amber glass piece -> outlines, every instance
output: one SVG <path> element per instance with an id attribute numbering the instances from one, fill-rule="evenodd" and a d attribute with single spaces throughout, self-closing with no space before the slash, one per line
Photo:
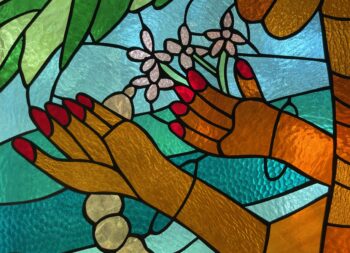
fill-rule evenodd
<path id="1" fill-rule="evenodd" d="M 185 141 L 201 150 L 208 152 L 212 154 L 218 154 L 218 143 L 203 136 L 195 132 L 188 128 L 185 128 L 185 132 L 184 141 Z"/>
<path id="2" fill-rule="evenodd" d="M 273 130 L 277 116 L 277 111 L 261 102 L 253 101 L 245 101 L 238 105 L 234 115 L 234 127 L 233 132 L 224 139 L 221 143 L 221 147 L 224 154 L 228 156 L 247 155 L 252 155 L 267 156 L 269 153 Z"/>
<path id="3" fill-rule="evenodd" d="M 273 35 L 279 37 L 285 37 L 299 31 L 311 18 L 315 12 L 319 4 L 320 0 L 302 0 L 298 1 L 292 0 L 277 0 L 264 20 L 265 25 L 268 31 Z"/>
<path id="4" fill-rule="evenodd" d="M 93 112 L 101 118 L 105 120 L 106 122 L 112 126 L 118 123 L 123 119 L 117 116 L 117 115 L 106 108 L 98 103 L 99 102 L 94 102 Z"/>
<path id="5" fill-rule="evenodd" d="M 333 75 L 333 81 L 334 93 L 337 98 L 349 105 L 350 105 L 350 95 L 349 97 L 350 91 L 350 77 L 348 78 L 343 78 L 336 75 Z"/>
<path id="6" fill-rule="evenodd" d="M 350 238 L 350 228 L 335 227 L 335 226 L 328 225 L 327 227 L 326 234 L 324 250 L 323 252 L 326 253 L 344 252 L 345 253 L 349 246 Z"/>
<path id="7" fill-rule="evenodd" d="M 350 16 L 350 1 L 348 0 L 336 0 L 338 1 L 330 0 L 325 0 L 323 1 L 322 12 L 326 15 L 327 15 L 340 18 L 349 18 Z"/>
<path id="8" fill-rule="evenodd" d="M 346 124 L 350 126 L 350 107 L 347 107 L 340 103 L 336 101 L 336 120 L 339 122 Z"/>
<path id="9" fill-rule="evenodd" d="M 324 17 L 325 28 L 328 47 L 331 66 L 332 70 L 337 73 L 347 76 L 350 76 L 350 43 L 349 45 L 350 37 L 350 21 L 346 21 L 336 20 Z"/>
<path id="10" fill-rule="evenodd" d="M 238 11 L 241 16 L 246 20 L 252 22 L 260 21 L 273 3 L 275 1 L 271 0 L 237 0 L 236 2 Z"/>
<path id="11" fill-rule="evenodd" d="M 267 252 L 272 253 L 276 252 L 291 253 L 299 252 L 312 253 L 316 253 L 320 252 L 320 243 L 322 235 L 322 231 L 326 202 L 326 198 L 323 198 L 315 203 L 288 217 L 272 224 L 270 230 L 269 242 L 268 243 Z"/>
<path id="12" fill-rule="evenodd" d="M 181 211 L 177 217 L 179 221 L 205 239 L 220 252 L 226 252 L 230 253 L 235 252 L 263 252 L 265 242 L 266 230 L 266 225 L 256 218 L 249 212 L 236 204 L 210 187 L 199 180 L 197 180 L 189 198 Z"/>
<path id="13" fill-rule="evenodd" d="M 350 187 L 350 164 L 348 164 L 344 162 L 339 159 L 338 158 L 337 164 L 336 177 L 336 181 L 337 181 L 342 184 L 347 186 Z"/>
<path id="14" fill-rule="evenodd" d="M 106 132 L 110 130 L 110 127 L 108 126 L 101 120 L 93 114 L 88 111 L 86 111 L 86 115 L 84 120 L 86 124 L 96 131 L 99 134 L 97 135 L 103 136 Z"/>
<path id="15" fill-rule="evenodd" d="M 240 86 L 240 88 L 243 94 L 242 95 L 247 98 L 261 98 L 262 96 L 258 87 L 258 85 L 255 79 L 251 79 L 249 80 L 243 79 L 238 76 L 237 77 L 238 81 Z"/>
<path id="16" fill-rule="evenodd" d="M 286 161 L 304 173 L 327 184 L 331 184 L 332 174 L 333 148 L 333 139 L 328 135 L 309 125 L 308 123 L 286 114 L 282 114 L 277 128 L 272 155 L 275 158 Z"/>
<path id="17" fill-rule="evenodd" d="M 129 122 L 126 122 L 116 127 L 113 131 L 106 136 L 105 140 L 119 168 L 142 199 L 147 203 L 161 210 L 171 216 L 175 215 L 185 198 L 188 192 L 193 179 L 189 176 L 178 169 L 164 157 L 157 149 L 146 134 L 137 126 Z"/>
<path id="18" fill-rule="evenodd" d="M 332 202 L 329 217 L 329 223 L 343 225 L 350 225 L 350 214 L 349 210 L 350 202 L 350 190 L 347 189 L 337 184 L 335 184 L 333 194 Z"/>
<path id="19" fill-rule="evenodd" d="M 58 181 L 63 183 L 73 189 L 84 192 L 93 193 L 103 192 L 104 193 L 117 193 L 135 197 L 135 195 L 122 177 L 117 172 L 110 168 L 97 164 L 89 162 L 64 161 L 52 159 L 44 154 L 39 150 L 37 150 L 36 160 L 34 161 L 35 165 Z"/>
<path id="20" fill-rule="evenodd" d="M 213 105 L 217 108 L 229 114 L 232 114 L 233 109 L 236 104 L 238 100 L 232 97 L 227 96 L 223 94 L 215 89 L 209 86 L 203 91 L 198 93 Z"/>
<path id="21" fill-rule="evenodd" d="M 348 127 L 337 124 L 337 155 L 338 155 L 342 158 L 347 161 L 350 161 L 350 127 Z"/>

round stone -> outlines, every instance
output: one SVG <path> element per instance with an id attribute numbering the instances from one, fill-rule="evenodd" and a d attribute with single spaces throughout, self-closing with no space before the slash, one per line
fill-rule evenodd
<path id="1" fill-rule="evenodd" d="M 120 250 L 119 250 L 115 253 L 147 253 L 150 252 L 146 250 L 143 243 L 142 242 L 139 238 L 133 237 L 128 237 L 128 238 L 125 243 Z"/>
<path id="2" fill-rule="evenodd" d="M 128 96 L 130 98 L 132 98 L 135 94 L 135 87 L 131 86 L 127 86 L 124 90 L 124 94 Z"/>
<path id="3" fill-rule="evenodd" d="M 129 232 L 129 228 L 128 224 L 124 218 L 120 216 L 112 216 L 101 220 L 97 225 L 94 232 L 95 239 L 100 247 L 106 250 L 116 250 L 123 244 L 126 239 Z"/>
<path id="4" fill-rule="evenodd" d="M 118 214 L 122 206 L 122 202 L 119 196 L 117 195 L 105 195 L 91 194 L 87 199 L 85 205 L 85 210 L 86 214 L 91 221 L 96 222 L 103 217 L 110 214 Z"/>
<path id="5" fill-rule="evenodd" d="M 226 31 L 225 29 L 222 33 L 222 36 L 227 39 L 231 37 L 231 31 L 226 29 Z"/>
<path id="6" fill-rule="evenodd" d="M 186 54 L 188 55 L 192 55 L 194 51 L 192 47 L 188 47 L 186 50 Z"/>
<path id="7" fill-rule="evenodd" d="M 115 93 L 115 94 L 107 98 L 103 103 L 104 105 L 113 111 L 117 114 L 123 116 L 124 118 L 131 119 L 133 114 L 133 110 L 132 103 L 130 97 L 123 93 Z"/>

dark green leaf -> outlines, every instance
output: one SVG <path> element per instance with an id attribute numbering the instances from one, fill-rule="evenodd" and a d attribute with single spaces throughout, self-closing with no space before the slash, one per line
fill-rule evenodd
<path id="1" fill-rule="evenodd" d="M 0 4 L 0 24 L 14 17 L 22 14 L 26 12 L 36 10 L 40 10 L 45 4 L 48 0 L 12 0 L 6 2 L 2 4 Z"/>
<path id="2" fill-rule="evenodd" d="M 155 0 L 154 5 L 155 8 L 159 9 L 164 7 L 172 1 L 173 0 Z"/>
<path id="3" fill-rule="evenodd" d="M 99 41 L 114 28 L 117 23 L 121 21 L 124 16 L 127 12 L 128 8 L 129 8 L 130 0 L 102 0 L 99 7 L 94 23 L 91 30 L 91 35 L 95 41 Z"/>
<path id="4" fill-rule="evenodd" d="M 76 49 L 78 49 L 80 43 L 84 40 L 86 36 L 95 12 L 98 2 L 98 0 L 75 0 L 68 26 L 68 30 L 66 36 L 61 57 L 61 68 L 65 67 L 71 59 L 75 53 Z"/>
<path id="5" fill-rule="evenodd" d="M 2 66 L 0 70 L 0 91 L 4 89 L 9 83 L 9 81 L 17 71 L 18 69 L 19 61 L 22 48 L 22 39 L 20 39 L 10 53 L 10 55 Z"/>
<path id="6" fill-rule="evenodd" d="M 148 4 L 153 0 L 133 0 L 133 2 L 130 7 L 130 11 L 135 11 L 139 9 L 144 7 L 144 6 Z"/>

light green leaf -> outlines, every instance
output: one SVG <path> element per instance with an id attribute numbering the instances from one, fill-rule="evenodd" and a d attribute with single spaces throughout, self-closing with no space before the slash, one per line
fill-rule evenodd
<path id="1" fill-rule="evenodd" d="M 10 53 L 9 56 L 0 69 L 0 92 L 9 84 L 9 80 L 15 75 L 18 69 L 20 55 L 21 53 L 23 42 L 22 39 L 18 40 L 15 46 Z"/>
<path id="2" fill-rule="evenodd" d="M 98 4 L 98 0 L 75 0 L 74 3 L 70 21 L 67 29 L 68 29 L 61 57 L 61 68 L 65 67 L 71 59 L 82 40 L 86 37 L 90 24 L 94 16 L 95 10 Z"/>
<path id="3" fill-rule="evenodd" d="M 4 61 L 5 61 L 6 57 L 14 45 L 24 29 L 30 21 L 34 16 L 36 12 L 30 12 L 32 13 L 25 14 L 9 22 L 0 28 L 0 68 Z"/>
<path id="4" fill-rule="evenodd" d="M 135 11 L 143 7 L 152 1 L 153 0 L 134 0 L 130 8 L 131 11 Z"/>
<path id="5" fill-rule="evenodd" d="M 46 61 L 61 44 L 63 41 L 71 5 L 71 0 L 52 0 L 45 8 L 28 29 L 25 34 L 25 45 L 23 57 L 21 63 L 21 68 L 26 84 L 29 84 L 43 66 Z"/>
<path id="6" fill-rule="evenodd" d="M 120 22 L 126 13 L 130 4 L 130 0 L 102 0 L 99 7 L 94 23 L 91 30 L 91 35 L 95 41 L 100 41 L 105 35 L 109 33 L 112 28 L 119 22 Z"/>

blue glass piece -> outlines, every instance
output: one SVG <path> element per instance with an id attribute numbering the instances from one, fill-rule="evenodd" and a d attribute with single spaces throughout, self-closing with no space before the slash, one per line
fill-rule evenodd
<path id="1" fill-rule="evenodd" d="M 199 239 L 196 240 L 196 241 L 191 244 L 188 248 L 180 252 L 185 253 L 214 253 L 214 251 L 212 250 L 205 244 Z"/>
<path id="2" fill-rule="evenodd" d="M 160 213 L 159 212 L 155 220 L 153 225 L 152 230 L 157 233 L 159 232 L 166 226 L 171 222 L 171 219 L 170 219 L 166 216 Z"/>
<path id="3" fill-rule="evenodd" d="M 150 235 L 146 237 L 145 241 L 148 247 L 153 251 L 159 253 L 164 253 L 175 252 L 179 250 L 185 246 L 191 241 L 195 238 L 195 235 L 188 230 L 178 224 L 178 223 L 174 222 L 165 231 L 158 235 Z"/>
<path id="4" fill-rule="evenodd" d="M 304 119 L 317 125 L 330 133 L 333 133 L 333 119 L 332 100 L 330 90 L 323 91 L 317 92 L 295 97 L 292 98 L 292 102 L 297 106 L 299 112 L 299 116 Z"/>
<path id="5" fill-rule="evenodd" d="M 85 219 L 82 214 L 82 206 L 86 195 L 76 193 L 68 190 L 53 197 L 39 201 L 18 205 L 8 205 L 0 206 L 0 232 L 1 236 L 0 238 L 1 252 L 29 252 L 33 253 L 52 252 L 64 252 L 68 250 L 85 246 L 90 245 L 94 243 L 91 235 L 91 226 Z"/>
<path id="6" fill-rule="evenodd" d="M 41 107 L 43 108 L 45 103 L 50 100 L 51 91 L 54 85 L 56 78 L 59 73 L 59 61 L 61 50 L 58 50 L 49 62 L 45 67 L 38 77 L 32 84 L 30 87 L 29 92 L 30 104 L 33 106 Z"/>
<path id="7" fill-rule="evenodd" d="M 316 61 L 310 61 L 294 59 L 282 59 L 262 57 L 243 57 L 249 62 L 254 70 L 265 97 L 268 100 L 276 99 L 287 96 L 323 87 L 329 86 L 329 81 L 327 71 L 327 67 L 325 63 Z"/>
<path id="8" fill-rule="evenodd" d="M 0 94 L 0 133 L 0 143 L 14 136 L 27 131 L 31 130 L 35 128 L 28 114 L 28 108 L 26 96 L 26 91 L 22 84 L 21 78 L 18 74 L 11 82 Z M 15 103 L 13 102 L 15 97 Z"/>
<path id="9" fill-rule="evenodd" d="M 268 221 L 272 221 L 279 218 L 304 206 L 314 200 L 318 198 L 327 193 L 329 187 L 319 184 L 314 184 L 299 190 L 275 199 L 269 200 L 265 202 L 250 206 L 246 207 L 263 218 Z"/>
<path id="10" fill-rule="evenodd" d="M 137 14 L 135 14 L 129 13 L 117 27 L 105 38 L 100 42 L 104 43 L 117 44 L 122 46 L 129 47 L 142 47 L 140 40 L 139 34 L 141 30 L 141 25 L 140 20 Z"/>
<path id="11" fill-rule="evenodd" d="M 142 235 L 147 233 L 149 231 L 149 227 L 152 219 L 156 211 L 152 208 L 140 202 L 133 199 L 127 198 L 125 197 L 123 200 L 124 204 L 123 215 L 130 221 L 131 225 L 131 233 Z"/>
<path id="12" fill-rule="evenodd" d="M 287 190 L 291 189 L 308 181 L 308 179 L 288 168 L 285 172 L 282 177 L 275 181 L 270 181 L 265 177 L 264 170 L 263 159 L 259 158 L 233 159 L 229 159 L 213 157 L 207 157 L 199 162 L 198 177 L 212 185 L 241 203 L 246 204 L 282 193 Z"/>
<path id="13" fill-rule="evenodd" d="M 300 32 L 294 36 L 290 38 L 282 40 L 277 40 L 267 35 L 261 24 L 250 24 L 251 42 L 259 49 L 260 53 L 280 55 L 296 56 L 314 58 L 324 59 L 324 55 L 322 35 L 319 14 L 316 14 L 308 25 Z"/>
<path id="14" fill-rule="evenodd" d="M 10 140 L 0 146 L 0 190 L 0 203 L 27 201 L 43 197 L 62 189 L 62 186 L 49 177 L 27 161 L 13 149 Z M 24 135 L 25 138 L 31 140 L 45 151 L 55 157 L 64 158 L 48 139 L 36 130 L 35 132 Z"/>

